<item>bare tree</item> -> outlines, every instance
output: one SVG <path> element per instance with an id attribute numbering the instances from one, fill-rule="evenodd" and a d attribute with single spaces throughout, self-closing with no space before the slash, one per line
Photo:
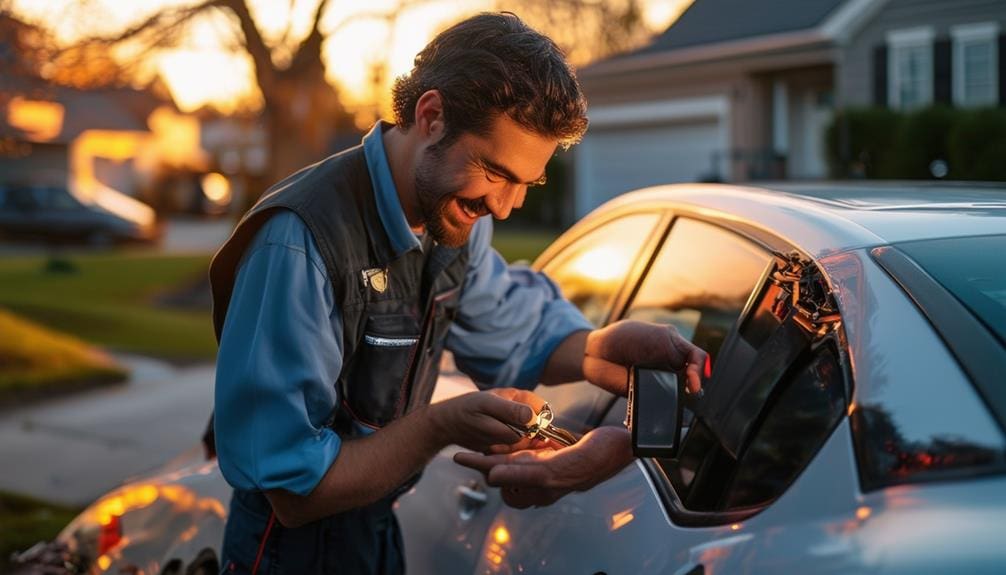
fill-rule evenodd
<path id="1" fill-rule="evenodd" d="M 179 46 L 189 29 L 199 18 L 212 17 L 227 24 L 220 34 L 229 49 L 247 54 L 253 65 L 255 85 L 261 95 L 262 113 L 269 135 L 269 162 L 265 181 L 274 182 L 306 164 L 325 156 L 337 136 L 354 130 L 353 119 L 344 106 L 337 89 L 326 80 L 322 49 L 325 38 L 350 22 L 362 19 L 380 19 L 391 25 L 403 8 L 418 0 L 401 0 L 389 11 L 357 13 L 326 30 L 321 26 L 330 0 L 319 0 L 314 8 L 307 33 L 294 37 L 292 17 L 280 38 L 268 38 L 255 20 L 247 0 L 205 0 L 197 3 L 160 10 L 112 35 L 85 37 L 72 46 L 62 48 L 51 66 L 49 77 L 73 78 L 73 74 L 102 62 L 98 56 L 112 54 L 116 48 L 130 54 L 129 62 L 120 62 L 125 76 L 137 74 L 144 59 L 159 51 Z M 100 10 L 97 6 L 83 0 L 76 10 Z M 85 76 L 115 82 L 119 80 L 99 73 Z M 290 0 L 291 12 L 298 0 Z"/>
<path id="2" fill-rule="evenodd" d="M 654 31 L 648 28 L 644 19 L 641 0 L 495 0 L 494 7 L 498 10 L 506 10 L 514 12 L 531 25 L 549 35 L 563 49 L 574 64 L 582 65 L 601 58 L 638 47 L 649 38 Z"/>
<path id="3" fill-rule="evenodd" d="M 261 94 L 262 112 L 269 134 L 269 165 L 265 180 L 271 183 L 327 153 L 334 138 L 356 128 L 336 89 L 326 79 L 322 51 L 324 39 L 356 19 L 378 19 L 391 28 L 405 9 L 430 0 L 399 0 L 386 11 L 360 12 L 325 29 L 322 24 L 330 0 L 317 0 L 307 33 L 293 33 L 293 18 L 288 19 L 286 30 L 278 37 L 268 37 L 256 22 L 247 0 L 206 0 L 162 9 L 112 35 L 86 37 L 69 47 L 64 47 L 48 58 L 49 78 L 79 86 L 92 82 L 120 83 L 137 73 L 144 61 L 155 52 L 181 45 L 192 25 L 201 17 L 225 24 L 219 33 L 230 49 L 247 54 L 253 64 L 255 84 Z M 582 62 L 636 45 L 649 31 L 644 28 L 638 0 L 516 0 L 496 3 L 497 8 L 515 11 L 538 28 L 554 37 L 575 62 Z M 100 18 L 101 7 L 89 0 L 79 0 L 71 17 L 81 20 Z M 117 50 L 130 54 L 127 60 L 109 56 Z M 381 73 L 379 82 L 390 83 L 387 74 Z M 291 13 L 299 0 L 289 0 Z M 1 9 L 8 0 L 0 0 Z"/>

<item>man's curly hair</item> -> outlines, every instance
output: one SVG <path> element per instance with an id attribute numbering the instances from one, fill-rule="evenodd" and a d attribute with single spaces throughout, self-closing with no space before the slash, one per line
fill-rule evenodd
<path id="1" fill-rule="evenodd" d="M 463 133 L 486 134 L 493 120 L 501 113 L 531 132 L 556 139 L 565 149 L 579 141 L 587 128 L 586 103 L 575 75 L 558 46 L 550 39 L 529 27 L 513 13 L 483 13 L 463 21 L 440 33 L 416 56 L 412 71 L 396 79 L 393 89 L 393 104 L 396 123 L 403 128 L 409 128 L 415 121 L 415 106 L 421 95 L 430 90 L 438 90 L 442 97 L 446 128 L 443 144 L 448 144 Z"/>

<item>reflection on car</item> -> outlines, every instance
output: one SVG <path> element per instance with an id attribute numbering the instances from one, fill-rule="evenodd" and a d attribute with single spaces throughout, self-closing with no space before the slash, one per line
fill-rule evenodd
<path id="1" fill-rule="evenodd" d="M 141 202 L 110 188 L 95 183 L 83 188 L 73 189 L 69 187 L 35 184 L 0 184 L 0 235 L 13 238 L 43 240 L 54 243 L 82 243 L 98 246 L 106 246 L 122 242 L 149 242 L 158 240 L 162 230 L 158 224 L 154 210 Z"/>
<path id="2" fill-rule="evenodd" d="M 603 206 L 565 233 L 536 262 L 597 327 L 628 317 L 669 324 L 710 352 L 714 365 L 705 396 L 695 401 L 676 458 L 644 458 L 589 491 L 570 494 L 551 506 L 524 510 L 508 509 L 480 474 L 452 463 L 453 447 L 436 456 L 418 485 L 397 502 L 411 573 L 830 573 L 1005 572 L 1006 556 L 1000 533 L 1006 513 L 1006 385 L 1006 188 L 978 185 L 859 184 L 781 185 L 761 188 L 718 185 L 667 185 L 626 195 Z M 128 498 L 136 483 L 106 497 L 65 529 L 56 542 L 76 560 L 111 572 L 138 566 L 150 574 L 170 566 L 213 566 L 220 545 L 227 488 L 211 462 L 154 478 L 144 497 Z M 580 433 L 600 425 L 622 425 L 627 402 L 582 382 L 535 389 L 553 406 L 557 425 Z M 162 491 L 176 485 L 192 491 L 187 500 L 212 511 L 197 521 L 189 506 L 164 505 L 154 518 L 131 518 L 163 500 Z M 473 385 L 461 374 L 447 368 L 434 397 L 446 398 Z M 162 534 L 140 547 L 133 532 Z M 180 534 L 168 524 L 195 528 Z"/>

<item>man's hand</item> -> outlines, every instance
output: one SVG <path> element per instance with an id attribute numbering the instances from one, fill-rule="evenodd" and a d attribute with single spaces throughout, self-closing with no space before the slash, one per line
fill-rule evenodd
<path id="1" fill-rule="evenodd" d="M 467 449 L 486 451 L 493 445 L 509 445 L 521 441 L 524 437 L 507 425 L 523 427 L 534 421 L 535 413 L 545 404 L 543 399 L 528 391 L 506 388 L 465 394 L 430 406 L 430 414 L 443 444 L 456 444 Z"/>
<path id="2" fill-rule="evenodd" d="M 691 393 L 698 393 L 701 389 L 703 373 L 708 378 L 708 354 L 681 336 L 673 326 L 630 320 L 623 320 L 592 332 L 588 335 L 583 360 L 583 373 L 585 378 L 592 383 L 624 397 L 627 393 L 628 369 L 634 365 L 685 373 L 688 389 Z"/>
<path id="3" fill-rule="evenodd" d="M 512 507 L 521 508 L 548 505 L 572 491 L 584 491 L 613 476 L 633 459 L 629 434 L 626 429 L 618 427 L 600 427 L 589 432 L 578 442 L 572 446 L 556 450 L 547 447 L 504 454 L 484 455 L 476 453 L 457 453 L 454 457 L 455 462 L 482 472 L 490 485 L 501 487 L 503 500 Z"/>

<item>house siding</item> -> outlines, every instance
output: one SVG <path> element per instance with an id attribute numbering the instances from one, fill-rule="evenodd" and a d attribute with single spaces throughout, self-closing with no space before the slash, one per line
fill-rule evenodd
<path id="1" fill-rule="evenodd" d="M 839 105 L 846 107 L 872 105 L 875 98 L 874 54 L 877 47 L 885 44 L 887 31 L 927 26 L 932 28 L 937 42 L 949 38 L 951 26 L 984 22 L 998 22 L 1002 29 L 1006 29 L 1006 1 L 1000 0 L 891 0 L 860 30 L 841 48 L 842 64 L 837 72 Z"/>

